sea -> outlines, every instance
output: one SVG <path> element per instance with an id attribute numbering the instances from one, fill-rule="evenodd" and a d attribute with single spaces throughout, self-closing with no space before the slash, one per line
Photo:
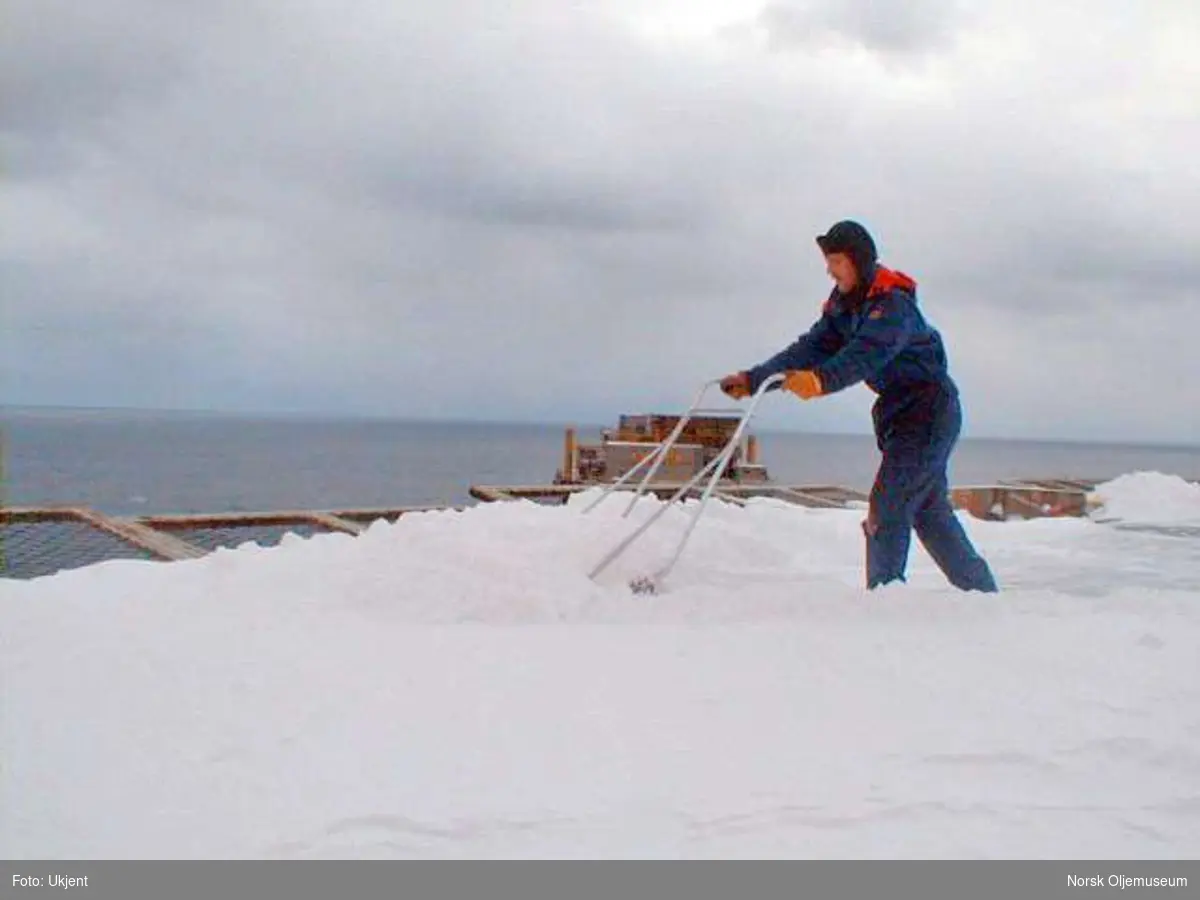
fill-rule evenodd
<path id="1" fill-rule="evenodd" d="M 565 427 L 576 427 L 581 441 L 597 440 L 604 425 L 416 421 L 115 410 L 7 409 L 0 413 L 3 457 L 2 506 L 75 505 L 113 515 L 188 514 L 300 509 L 340 510 L 429 505 L 471 505 L 471 485 L 549 484 L 562 461 Z M 1200 447 L 982 439 L 965 437 L 954 456 L 950 474 L 953 485 L 984 484 L 1012 478 L 1065 477 L 1104 480 L 1135 471 L 1154 471 L 1200 480 Z M 879 458 L 872 436 L 776 432 L 752 429 L 759 439 L 761 459 L 774 483 L 841 484 L 863 490 L 869 489 Z"/>

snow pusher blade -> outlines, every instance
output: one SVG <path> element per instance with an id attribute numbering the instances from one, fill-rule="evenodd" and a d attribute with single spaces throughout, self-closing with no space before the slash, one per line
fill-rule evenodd
<path id="1" fill-rule="evenodd" d="M 594 580 L 677 502 L 682 501 L 707 474 L 709 480 L 674 553 L 664 566 L 653 573 L 635 577 L 629 581 L 629 588 L 636 594 L 654 594 L 660 591 L 664 581 L 679 559 L 716 486 L 728 467 L 759 402 L 770 388 L 784 379 L 783 373 L 764 380 L 742 414 L 734 432 L 720 452 L 707 465 L 684 484 L 645 522 L 620 542 L 595 565 L 588 577 Z M 700 405 L 707 391 L 721 382 L 709 381 L 701 388 L 692 404 L 681 417 L 668 437 L 640 462 L 602 492 L 600 496 L 582 511 L 585 515 L 644 467 L 649 466 L 622 517 L 628 516 Z"/>

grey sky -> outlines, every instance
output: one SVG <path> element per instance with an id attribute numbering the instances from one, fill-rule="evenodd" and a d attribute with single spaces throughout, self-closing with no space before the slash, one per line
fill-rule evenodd
<path id="1" fill-rule="evenodd" d="M 623 412 L 679 410 L 704 380 L 762 360 L 811 325 L 830 286 L 812 237 L 843 216 L 858 218 L 874 231 L 885 262 L 916 277 L 925 312 L 944 333 L 967 405 L 967 434 L 1200 442 L 1200 169 L 1194 161 L 1200 142 L 1200 6 L 1187 0 L 919 2 L 620 0 L 590 13 L 556 0 L 327 3 L 14 0 L 6 13 L 0 72 L 7 87 L 0 136 L 7 171 L 0 265 L 4 286 L 0 400 L 9 403 L 336 412 L 462 418 L 610 421 Z M 765 403 L 757 427 L 866 432 L 872 395 L 863 387 L 809 404 L 779 394 Z"/>

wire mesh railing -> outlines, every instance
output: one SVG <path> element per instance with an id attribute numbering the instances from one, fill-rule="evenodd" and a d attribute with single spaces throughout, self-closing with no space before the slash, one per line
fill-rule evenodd
<path id="1" fill-rule="evenodd" d="M 5 523 L 0 530 L 0 577 L 30 579 L 117 559 L 150 560 L 159 558 L 154 552 L 77 519 L 47 519 Z"/>
<path id="2" fill-rule="evenodd" d="M 110 517 L 87 508 L 0 508 L 0 578 L 26 580 L 112 560 L 167 561 L 198 558 L 222 548 L 234 549 L 250 542 L 266 548 L 278 546 L 289 534 L 305 539 L 328 533 L 358 534 L 375 521 L 395 522 L 402 515 L 442 508 L 425 506 L 370 509 L 128 517 Z"/>
<path id="3" fill-rule="evenodd" d="M 224 514 L 111 517 L 86 508 L 0 508 L 0 579 L 29 579 L 112 560 L 180 560 L 198 558 L 222 548 L 236 548 L 247 543 L 274 548 L 290 534 L 306 539 L 330 532 L 357 535 L 376 521 L 395 522 L 401 515 L 457 509 L 449 506 L 407 506 L 319 511 L 315 510 Z M 1086 515 L 1090 511 L 1092 482 L 1078 479 L 1044 479 L 951 488 L 951 504 L 981 518 L 996 519 Z M 868 498 L 863 492 L 835 485 L 730 485 L 720 487 L 719 498 L 740 505 L 758 498 L 771 498 L 811 507 L 852 507 L 864 505 Z M 469 494 L 482 502 L 522 501 L 553 505 L 565 503 L 574 494 L 597 486 L 584 484 L 473 486 Z M 674 489 L 674 485 L 655 484 L 648 490 L 660 497 Z"/>
<path id="4" fill-rule="evenodd" d="M 189 544 L 211 552 L 220 548 L 234 549 L 244 544 L 252 543 L 262 547 L 273 547 L 279 545 L 287 534 L 296 534 L 303 538 L 310 538 L 318 534 L 327 533 L 328 529 L 300 523 L 293 526 L 244 525 L 236 524 L 223 527 L 211 526 L 179 530 L 175 535 Z"/>

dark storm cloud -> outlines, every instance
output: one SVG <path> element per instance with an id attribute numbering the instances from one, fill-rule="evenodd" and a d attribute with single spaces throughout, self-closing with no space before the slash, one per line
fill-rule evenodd
<path id="1" fill-rule="evenodd" d="M 0 142 L 8 164 L 0 269 L 6 288 L 3 400 L 33 402 L 311 408 L 415 415 L 608 419 L 625 410 L 678 407 L 701 381 L 775 351 L 811 322 L 829 286 L 812 238 L 837 217 L 858 216 L 876 230 L 885 260 L 916 275 L 928 310 L 946 332 L 980 430 L 1197 437 L 1200 427 L 1177 416 L 1192 355 L 1185 323 L 1196 326 L 1197 184 L 1188 147 L 1199 139 L 1187 45 L 1171 41 L 1195 21 L 1134 17 L 1119 3 L 1090 5 L 1093 32 L 1081 35 L 1073 17 L 1005 6 L 901 5 L 776 3 L 714 22 L 711 39 L 648 39 L 626 25 L 650 7 L 633 3 L 604 19 L 551 2 L 357 5 L 151 2 L 115 0 L 99 7 L 54 0 L 13 4 L 1 70 L 12 99 L 0 122 Z M 773 422 L 861 430 L 869 397 L 858 392 L 813 405 L 772 404 Z M 1164 366 L 1156 392 L 1111 409 L 1128 376 L 1112 364 Z M 1158 51 L 1132 71 L 1115 51 L 1133 30 Z M 1030 409 L 1049 398 L 1064 412 L 1052 421 Z M 806 43 L 778 53 L 780 34 L 803 33 Z"/>

